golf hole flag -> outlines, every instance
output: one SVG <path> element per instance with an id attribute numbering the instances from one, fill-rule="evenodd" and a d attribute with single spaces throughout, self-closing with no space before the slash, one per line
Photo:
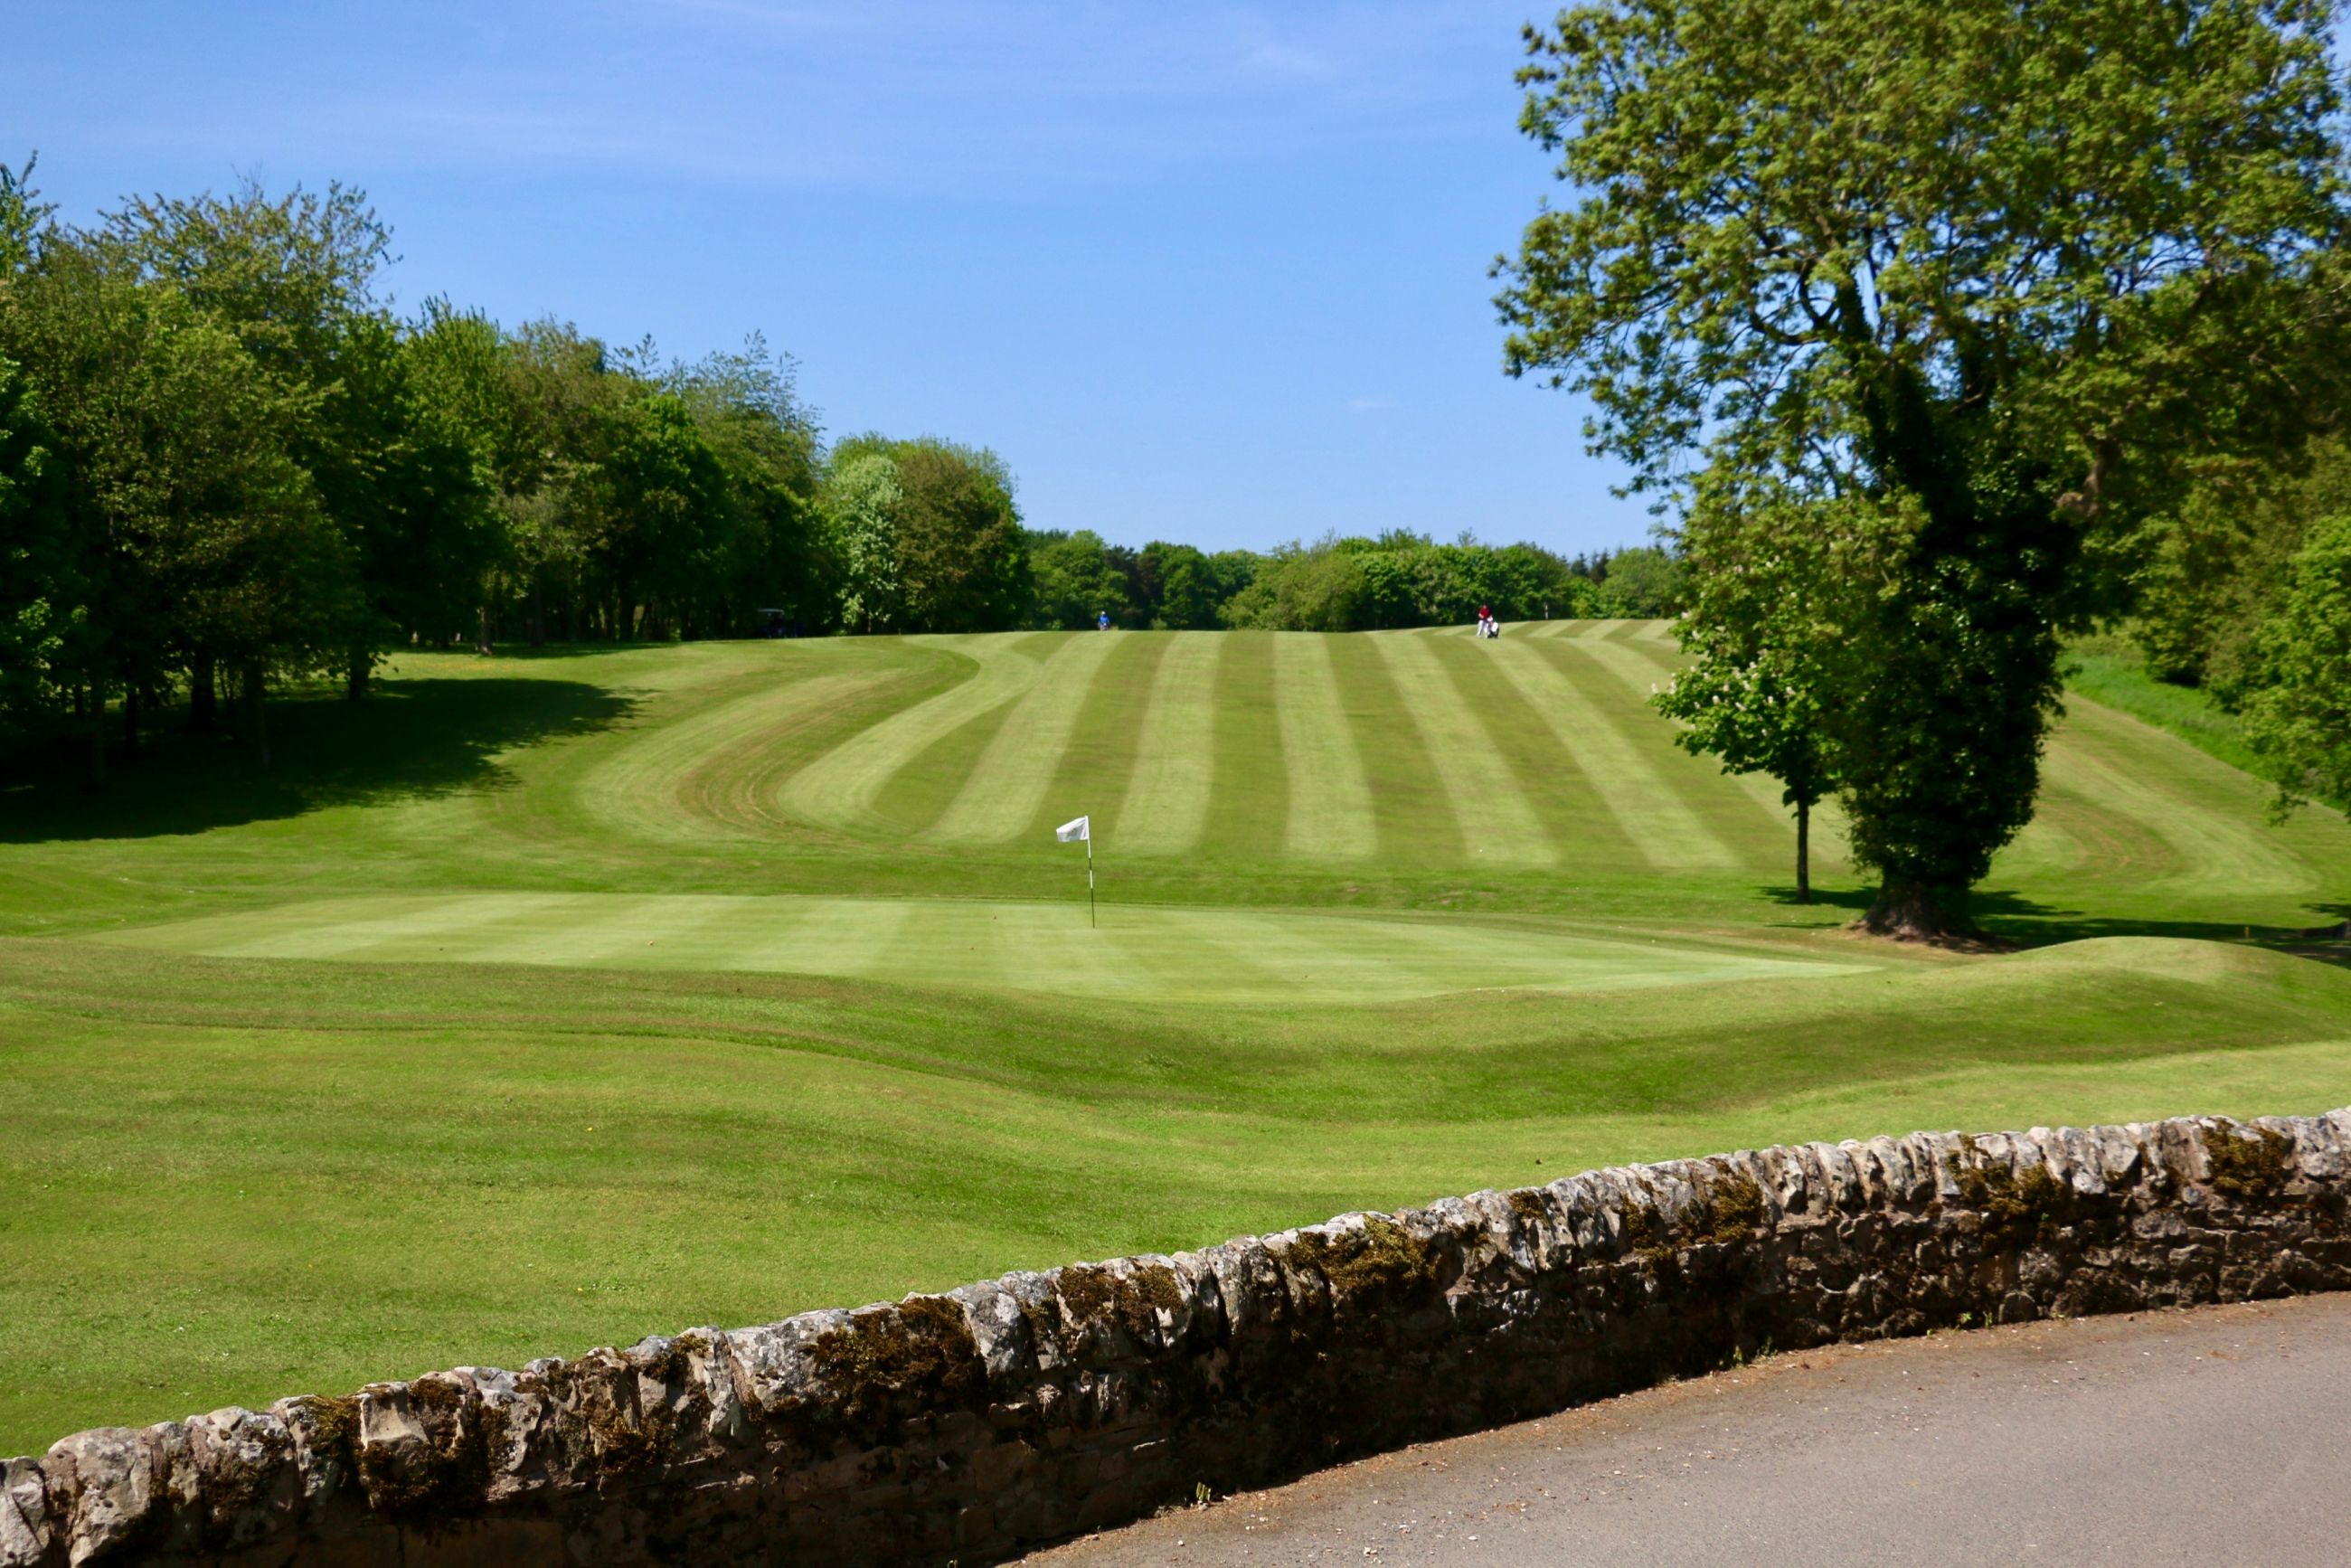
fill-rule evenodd
<path id="1" fill-rule="evenodd" d="M 1061 842 L 1082 841 L 1087 844 L 1087 866 L 1089 898 L 1089 926 L 1096 925 L 1093 862 L 1091 841 L 1090 815 L 1082 815 L 1060 826 L 1056 831 L 1057 840 Z"/>

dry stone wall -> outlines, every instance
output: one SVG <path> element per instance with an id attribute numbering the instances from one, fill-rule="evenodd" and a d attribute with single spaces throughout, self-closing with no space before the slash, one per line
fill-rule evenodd
<path id="1" fill-rule="evenodd" d="M 0 1566 L 126 1562 L 371 1565 L 584 1563 L 980 1563 L 1194 1496 L 1262 1484 L 1356 1455 L 1520 1418 L 1723 1364 L 1735 1354 L 2054 1314 L 2074 1315 L 2351 1287 L 2351 1110 L 2311 1119 L 2205 1120 L 1974 1136 L 1923 1134 L 1589 1172 L 1538 1188 L 1477 1194 L 1396 1215 L 1365 1214 L 1188 1253 L 1019 1273 L 947 1292 L 735 1331 L 703 1329 L 509 1371 L 473 1367 L 153 1426 L 84 1432 L 0 1470 Z"/>

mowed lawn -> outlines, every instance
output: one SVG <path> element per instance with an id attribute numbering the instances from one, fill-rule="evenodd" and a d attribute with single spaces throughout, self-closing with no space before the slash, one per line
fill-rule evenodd
<path id="1" fill-rule="evenodd" d="M 1981 957 L 1885 948 L 1841 931 L 1865 895 L 1820 831 L 1822 904 L 1791 904 L 1792 830 L 1770 782 L 1723 778 L 1645 706 L 1679 657 L 1658 623 L 1569 622 L 1468 635 L 1059 634 L 852 640 L 404 658 L 369 703 L 281 702 L 266 779 L 233 744 L 166 739 L 99 798 L 41 778 L 0 791 L 0 1450 L 33 1449 L 76 1426 L 148 1420 L 467 1362 L 508 1364 L 701 1322 L 737 1323 L 1079 1258 L 1169 1248 L 1623 1160 L 1885 1130 L 2325 1108 L 2351 1101 L 2351 969 L 2290 938 L 2351 898 L 2351 829 L 2320 811 L 2269 827 L 2259 782 L 2138 719 L 2080 700 L 2053 745 L 2041 817 L 1997 866 L 1985 910 L 2031 950 Z M 1100 925 L 1088 925 L 1082 851 L 1050 830 L 1082 811 L 1096 822 Z"/>

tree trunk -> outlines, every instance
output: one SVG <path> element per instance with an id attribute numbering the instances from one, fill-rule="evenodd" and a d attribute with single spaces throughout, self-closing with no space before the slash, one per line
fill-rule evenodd
<path id="1" fill-rule="evenodd" d="M 1863 917 L 1862 925 L 1868 933 L 1909 941 L 1935 941 L 1976 935 L 1976 929 L 1967 915 L 1965 891 L 1936 888 L 1888 877 L 1882 884 L 1876 899 Z"/>
<path id="2" fill-rule="evenodd" d="M 493 652 L 492 627 L 492 611 L 489 603 L 486 599 L 478 608 L 475 643 L 476 652 L 486 655 Z"/>
<path id="3" fill-rule="evenodd" d="M 214 662 L 207 657 L 193 663 L 190 673 L 190 706 L 191 727 L 198 734 L 210 734 L 215 729 L 217 722 L 217 694 Z"/>
<path id="4" fill-rule="evenodd" d="M 134 758 L 139 754 L 140 741 L 140 716 L 141 708 L 139 692 L 135 685 L 127 685 L 122 706 L 123 727 L 123 750 L 126 760 Z"/>
<path id="5" fill-rule="evenodd" d="M 543 572 L 535 569 L 531 576 L 528 622 L 529 645 L 535 649 L 543 648 L 547 643 L 543 581 Z"/>
<path id="6" fill-rule="evenodd" d="M 105 725 L 105 698 L 102 685 L 93 680 L 89 690 L 88 717 L 90 744 L 90 765 L 89 786 L 92 790 L 102 790 L 106 784 Z"/>
<path id="7" fill-rule="evenodd" d="M 271 751 L 266 727 L 265 701 L 266 694 L 266 673 L 258 666 L 249 666 L 246 672 L 244 681 L 246 705 L 249 714 L 251 733 L 260 768 L 265 773 L 271 768 Z"/>
<path id="8" fill-rule="evenodd" d="M 1796 808 L 1797 841 L 1796 872 L 1797 886 L 1796 903 L 1807 905 L 1811 901 L 1809 881 L 1809 825 L 1810 801 L 1799 801 Z"/>
<path id="9" fill-rule="evenodd" d="M 353 649 L 350 654 L 347 671 L 346 695 L 347 700 L 354 703 L 361 701 L 367 694 L 372 658 L 366 650 Z"/>

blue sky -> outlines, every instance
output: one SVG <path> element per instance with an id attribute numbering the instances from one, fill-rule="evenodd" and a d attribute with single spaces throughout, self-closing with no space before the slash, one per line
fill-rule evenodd
<path id="1" fill-rule="evenodd" d="M 440 292 L 511 322 L 550 312 L 616 342 L 645 335 L 688 357 L 758 329 L 801 361 L 801 390 L 831 432 L 935 433 L 996 447 L 1015 469 L 1030 524 L 1228 548 L 1397 526 L 1581 550 L 1641 541 L 1650 523 L 1643 503 L 1612 497 L 1616 466 L 1583 455 L 1573 400 L 1503 376 L 1486 267 L 1555 187 L 1546 157 L 1515 131 L 1520 23 L 1545 8 L 1516 3 L 1232 7 L 1114 4 L 797 5 L 779 0 L 571 0 L 568 3 L 344 5 L 16 0 L 0 68 L 0 157 L 39 150 L 38 184 L 78 221 L 136 189 L 184 194 L 254 174 L 273 187 L 339 178 L 365 186 L 397 233 L 391 287 L 404 305 Z"/>

